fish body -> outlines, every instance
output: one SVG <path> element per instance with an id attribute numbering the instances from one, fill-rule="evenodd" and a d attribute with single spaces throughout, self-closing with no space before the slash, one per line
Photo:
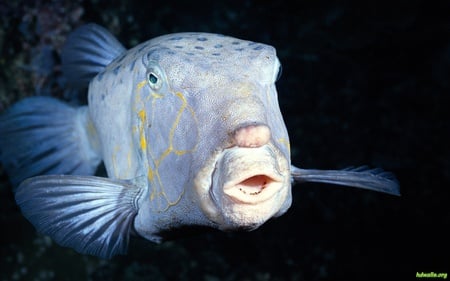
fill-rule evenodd
<path id="1" fill-rule="evenodd" d="M 0 158 L 15 185 L 16 200 L 23 213 L 39 231 L 49 235 L 61 245 L 71 247 L 80 252 L 107 258 L 126 252 L 130 235 L 135 234 L 155 242 L 161 242 L 164 232 L 184 226 L 197 225 L 226 230 L 255 229 L 271 218 L 279 216 L 287 211 L 292 201 L 291 182 L 315 181 L 359 187 L 394 194 L 398 194 L 398 184 L 391 175 L 380 170 L 357 169 L 329 171 L 299 169 L 291 165 L 288 133 L 281 114 L 275 84 L 282 69 L 274 47 L 268 45 L 211 33 L 177 33 L 157 37 L 127 50 L 106 30 L 94 23 L 78 28 L 68 39 L 62 55 L 64 73 L 72 86 L 81 88 L 88 85 L 88 105 L 76 108 L 52 98 L 30 98 L 16 104 L 0 118 Z M 107 178 L 93 176 L 100 162 L 106 167 Z"/>
<path id="2" fill-rule="evenodd" d="M 217 225 L 222 229 L 243 226 L 253 228 L 274 215 L 285 211 L 290 204 L 289 184 L 290 186 L 288 135 L 277 102 L 277 94 L 274 85 L 280 65 L 273 47 L 220 35 L 199 33 L 179 33 L 158 37 L 135 47 L 111 63 L 91 81 L 89 88 L 89 112 L 101 142 L 101 154 L 110 178 L 129 179 L 144 176 L 147 186 L 136 221 L 146 226 L 150 220 L 159 219 L 157 226 L 168 219 L 164 216 L 156 216 L 152 213 L 166 214 L 189 223 L 193 217 L 186 218 L 182 214 L 193 213 L 202 224 Z M 244 182 L 251 177 L 255 181 L 272 182 L 277 204 L 265 202 L 268 206 L 253 213 L 256 196 L 243 199 L 245 190 L 236 192 L 231 185 L 229 192 L 232 196 L 225 195 L 224 191 L 210 182 L 215 179 L 225 184 Z M 246 204 L 234 204 L 234 200 L 247 200 Z M 251 187 L 242 184 L 241 189 L 249 188 L 248 193 L 254 192 Z M 222 164 L 233 171 L 217 168 Z M 226 213 L 227 208 L 233 208 L 233 212 Z M 116 132 L 130 132 L 124 135 Z"/>

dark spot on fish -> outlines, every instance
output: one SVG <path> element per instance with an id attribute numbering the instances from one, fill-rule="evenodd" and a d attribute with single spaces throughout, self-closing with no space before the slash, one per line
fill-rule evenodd
<path id="1" fill-rule="evenodd" d="M 167 53 L 168 54 L 173 55 L 177 53 L 171 50 L 168 50 Z"/>
<path id="2" fill-rule="evenodd" d="M 153 60 L 158 61 L 160 58 L 160 53 L 162 49 L 157 46 L 154 46 L 156 47 L 152 49 L 147 53 L 146 58 L 147 56 L 147 62 Z"/>
<path id="3" fill-rule="evenodd" d="M 237 51 L 243 51 L 245 49 L 243 48 L 237 48 L 233 50 Z"/>
<path id="4" fill-rule="evenodd" d="M 184 46 L 176 45 L 177 46 L 173 46 L 178 49 L 182 49 L 183 47 Z"/>
<path id="5" fill-rule="evenodd" d="M 143 44 L 138 50 L 138 53 L 141 53 L 147 46 L 147 44 Z"/>
<path id="6" fill-rule="evenodd" d="M 122 54 L 122 55 L 118 57 L 115 61 L 117 63 L 121 63 L 124 58 L 125 58 L 126 54 Z"/>
<path id="7" fill-rule="evenodd" d="M 134 59 L 130 66 L 129 70 L 132 71 L 134 68 L 136 62 L 136 58 L 135 61 Z"/>
<path id="8" fill-rule="evenodd" d="M 213 56 L 220 56 L 222 54 L 218 53 L 212 53 Z"/>
<path id="9" fill-rule="evenodd" d="M 216 48 L 221 48 L 224 46 L 221 44 L 217 44 L 213 47 Z"/>
<path id="10" fill-rule="evenodd" d="M 207 41 L 208 39 L 204 37 L 200 37 L 196 39 L 199 41 Z"/>
<path id="11" fill-rule="evenodd" d="M 254 42 L 251 42 L 247 44 L 249 45 L 247 46 L 252 46 L 258 43 Z"/>
<path id="12" fill-rule="evenodd" d="M 103 101 L 105 98 L 105 94 L 101 94 L 101 100 Z"/>
<path id="13" fill-rule="evenodd" d="M 261 45 L 257 45 L 259 46 L 254 47 L 253 50 L 259 50 L 263 49 L 263 46 Z"/>
<path id="14" fill-rule="evenodd" d="M 178 37 L 173 37 L 168 40 L 174 41 L 178 41 L 184 38 L 181 36 L 176 36 Z"/>
<path id="15" fill-rule="evenodd" d="M 145 42 L 147 43 L 143 43 L 141 47 L 138 49 L 138 53 L 143 52 L 141 51 L 148 47 L 148 45 L 151 43 L 149 42 Z"/>
<path id="16" fill-rule="evenodd" d="M 194 53 L 190 52 L 186 52 L 186 54 L 191 56 L 196 55 Z"/>
<path id="17" fill-rule="evenodd" d="M 238 45 L 241 43 L 238 41 L 234 41 L 233 40 L 232 45 Z"/>
<path id="18" fill-rule="evenodd" d="M 101 81 L 103 77 L 104 73 L 105 72 L 100 72 L 97 76 L 97 81 Z"/>
<path id="19" fill-rule="evenodd" d="M 203 50 L 204 48 L 200 46 L 195 46 L 194 48 L 199 50 Z"/>
<path id="20" fill-rule="evenodd" d="M 114 76 L 115 75 L 117 75 L 118 74 L 121 67 L 121 65 L 119 65 L 113 69 Z"/>

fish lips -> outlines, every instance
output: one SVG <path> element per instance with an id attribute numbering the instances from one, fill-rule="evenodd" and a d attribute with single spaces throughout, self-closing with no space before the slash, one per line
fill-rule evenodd
<path id="1" fill-rule="evenodd" d="M 209 217 L 218 224 L 220 229 L 245 229 L 250 230 L 258 227 L 273 216 L 278 216 L 285 212 L 290 204 L 290 192 L 289 167 L 288 160 L 271 144 L 256 148 L 248 148 L 234 147 L 226 149 L 216 157 L 215 168 L 212 172 L 209 193 L 210 200 Z"/>

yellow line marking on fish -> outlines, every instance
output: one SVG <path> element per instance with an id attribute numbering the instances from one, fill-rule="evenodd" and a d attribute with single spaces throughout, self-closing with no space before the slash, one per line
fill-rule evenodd
<path id="1" fill-rule="evenodd" d="M 189 106 L 187 101 L 183 94 L 179 92 L 173 93 L 181 102 L 174 121 L 171 126 L 168 137 L 168 147 L 157 157 L 153 156 L 150 150 L 147 152 L 153 162 L 148 169 L 147 174 L 148 180 L 154 184 L 150 184 L 152 189 L 148 198 L 152 201 L 163 198 L 167 205 L 163 206 L 160 201 L 157 202 L 159 211 L 165 211 L 171 207 L 176 205 L 181 199 L 184 193 L 184 191 L 178 196 L 174 200 L 170 200 L 169 197 L 165 191 L 165 187 L 161 179 L 159 172 L 159 168 L 164 160 L 172 153 L 178 156 L 181 156 L 196 150 L 197 143 L 192 149 L 182 150 L 177 150 L 174 146 L 174 141 L 176 129 L 181 121 L 183 113 L 187 110 L 196 123 L 197 121 L 194 110 Z M 150 97 L 153 99 L 151 103 L 152 107 L 156 106 L 156 99 L 164 98 L 164 96 L 153 92 Z M 156 110 L 152 110 L 152 119 L 154 111 Z M 142 114 L 140 114 L 140 118 L 143 118 Z"/>
<path id="2" fill-rule="evenodd" d="M 141 122 L 141 126 L 139 128 L 139 136 L 140 142 L 139 142 L 141 150 L 144 151 L 146 150 L 147 146 L 144 129 L 145 125 L 147 121 L 147 114 L 145 110 L 143 109 L 138 112 L 138 116 Z"/>
<path id="3" fill-rule="evenodd" d="M 144 80 L 140 82 L 137 84 L 137 90 L 139 91 L 147 84 L 147 80 Z"/>

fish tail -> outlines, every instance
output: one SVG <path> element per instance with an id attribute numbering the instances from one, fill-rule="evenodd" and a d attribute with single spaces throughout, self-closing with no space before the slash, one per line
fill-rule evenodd
<path id="1" fill-rule="evenodd" d="M 15 104 L 0 117 L 0 162 L 8 174 L 11 182 L 15 187 L 25 179 L 36 175 L 53 174 L 93 175 L 101 161 L 100 145 L 94 126 L 90 120 L 88 111 L 86 106 L 77 108 L 51 97 L 30 97 Z"/>

